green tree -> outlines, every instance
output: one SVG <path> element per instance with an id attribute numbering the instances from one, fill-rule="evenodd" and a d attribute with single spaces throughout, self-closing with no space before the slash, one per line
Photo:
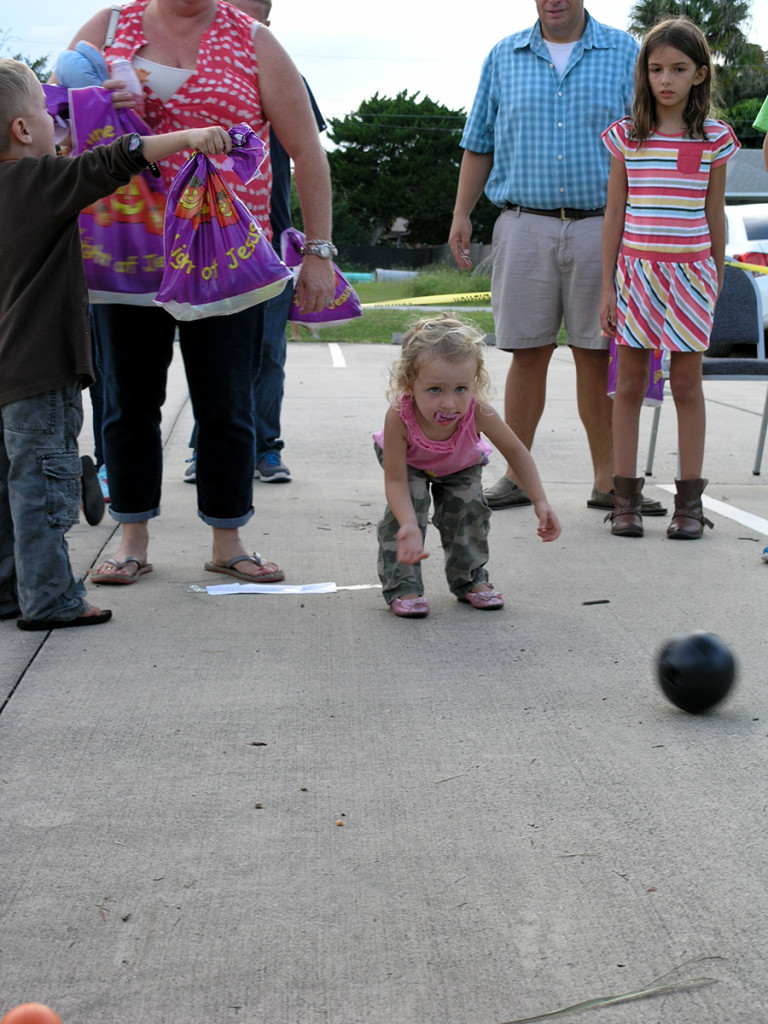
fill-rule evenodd
<path id="1" fill-rule="evenodd" d="M 630 11 L 629 32 L 641 37 L 657 22 L 667 17 L 686 16 L 702 30 L 713 53 L 733 56 L 734 48 L 738 51 L 747 39 L 742 27 L 751 14 L 751 0 L 637 0 Z"/>
<path id="2" fill-rule="evenodd" d="M 762 148 L 765 135 L 752 126 L 762 106 L 762 98 L 750 98 L 739 101 L 725 111 L 723 116 L 732 127 L 738 138 L 744 148 L 758 149 Z"/>
<path id="3" fill-rule="evenodd" d="M 403 91 L 392 98 L 376 95 L 360 104 L 358 110 L 342 119 L 330 119 L 329 139 L 338 147 L 329 154 L 336 199 L 344 214 L 343 219 L 335 207 L 336 224 L 346 224 L 345 232 L 357 233 L 355 226 L 363 228 L 369 244 L 376 244 L 399 216 L 408 220 L 409 244 L 440 244 L 447 240 L 462 152 L 459 143 L 466 115 L 464 109 L 452 110 L 425 97 Z M 477 241 L 483 226 L 482 210 L 475 219 Z"/>
<path id="4" fill-rule="evenodd" d="M 712 52 L 717 74 L 716 81 L 719 100 L 728 108 L 740 100 L 764 93 L 768 84 L 768 56 L 760 47 L 748 42 L 745 26 L 751 15 L 751 0 L 637 0 L 630 12 L 629 32 L 641 38 L 655 23 L 663 18 L 684 15 L 701 28 Z"/>
<path id="5" fill-rule="evenodd" d="M 349 245 L 366 245 L 368 241 L 368 233 L 365 227 L 355 216 L 349 205 L 347 198 L 339 195 L 338 191 L 334 186 L 332 194 L 333 220 L 333 239 L 336 244 Z M 300 203 L 295 181 L 292 176 L 290 203 L 292 225 L 303 232 L 304 229 Z"/>
<path id="6" fill-rule="evenodd" d="M 768 89 L 768 53 L 757 44 L 745 43 L 738 58 L 730 63 L 725 63 L 717 67 L 717 87 L 723 101 L 728 107 L 732 107 L 742 101 L 753 98 L 763 100 Z"/>

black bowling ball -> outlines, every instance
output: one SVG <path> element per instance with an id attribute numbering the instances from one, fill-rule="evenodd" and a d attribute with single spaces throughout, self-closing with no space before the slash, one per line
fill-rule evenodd
<path id="1" fill-rule="evenodd" d="M 727 696 L 732 688 L 736 677 L 736 663 L 730 648 L 719 636 L 702 631 L 673 638 L 666 643 L 658 655 L 657 664 L 658 682 L 665 696 L 677 707 L 690 713 L 700 713 L 717 704 Z"/>

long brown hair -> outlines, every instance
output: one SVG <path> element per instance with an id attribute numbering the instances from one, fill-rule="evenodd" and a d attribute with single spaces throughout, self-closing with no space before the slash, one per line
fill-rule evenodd
<path id="1" fill-rule="evenodd" d="M 693 86 L 683 115 L 687 128 L 686 134 L 693 138 L 707 138 L 704 126 L 705 119 L 710 115 L 711 108 L 714 70 L 707 41 L 699 28 L 685 16 L 663 20 L 653 27 L 644 39 L 635 67 L 635 89 L 632 113 L 632 136 L 641 142 L 649 138 L 656 126 L 656 105 L 650 86 L 648 70 L 649 59 L 653 52 L 664 46 L 670 46 L 682 52 L 693 62 L 696 68 L 705 67 L 708 73 L 703 81 Z"/>

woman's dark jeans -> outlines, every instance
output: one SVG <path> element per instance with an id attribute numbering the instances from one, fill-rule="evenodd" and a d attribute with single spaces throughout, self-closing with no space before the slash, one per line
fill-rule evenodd
<path id="1" fill-rule="evenodd" d="M 206 524 L 220 528 L 240 528 L 251 518 L 254 459 L 254 427 L 251 382 L 257 342 L 257 311 L 255 306 L 236 314 L 177 323 L 163 308 L 112 304 L 93 305 L 93 319 L 102 355 L 104 385 L 103 435 L 111 498 L 110 513 L 118 522 L 143 522 L 160 514 L 162 465 L 161 409 L 165 400 L 167 372 L 173 355 L 174 334 L 177 326 L 194 416 L 199 426 L 197 454 L 198 515 Z"/>

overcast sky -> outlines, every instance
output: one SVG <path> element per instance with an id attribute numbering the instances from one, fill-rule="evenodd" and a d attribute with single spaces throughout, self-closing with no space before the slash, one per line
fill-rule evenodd
<path id="1" fill-rule="evenodd" d="M 484 56 L 499 38 L 530 25 L 536 18 L 535 0 L 464 0 L 452 4 L 433 0 L 408 0 L 400 4 L 375 3 L 370 0 L 334 0 L 326 5 L 317 0 L 274 0 L 271 27 L 309 82 L 325 117 L 343 117 L 376 92 L 391 97 L 403 90 L 418 92 L 451 108 L 470 108 Z M 2 56 L 18 52 L 30 58 L 56 54 L 67 47 L 76 31 L 101 7 L 109 5 L 101 0 L 30 0 L 13 3 L 8 0 L 0 17 L 0 27 L 4 34 Z M 597 20 L 625 29 L 633 0 L 586 0 L 585 6 Z M 750 38 L 768 49 L 768 0 L 753 0 Z"/>

